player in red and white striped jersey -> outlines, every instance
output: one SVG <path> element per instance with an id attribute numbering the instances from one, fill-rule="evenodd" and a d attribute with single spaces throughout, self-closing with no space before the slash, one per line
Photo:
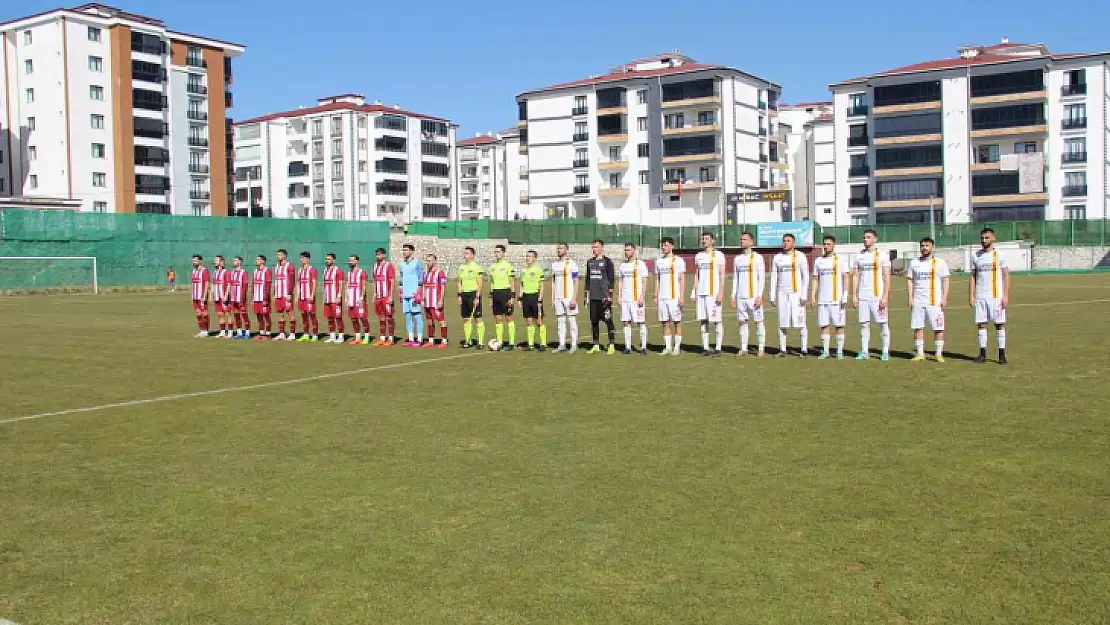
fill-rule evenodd
<path id="1" fill-rule="evenodd" d="M 231 338 L 231 327 L 230 280 L 230 273 L 225 266 L 225 260 L 222 255 L 218 255 L 213 258 L 212 283 L 212 297 L 217 316 L 217 321 L 220 331 L 217 337 L 225 339 Z"/>
<path id="2" fill-rule="evenodd" d="M 204 338 L 209 336 L 209 312 L 208 303 L 211 292 L 211 288 L 209 271 L 203 264 L 203 256 L 193 254 L 192 259 L 191 284 L 191 294 L 193 306 L 199 331 L 196 338 Z"/>
<path id="3" fill-rule="evenodd" d="M 316 295 L 318 276 L 316 268 L 310 265 L 311 256 L 309 252 L 303 251 L 299 257 L 301 266 L 297 271 L 297 304 L 301 315 L 304 332 L 298 340 L 300 342 L 316 342 L 318 338 L 318 318 L 316 312 Z"/>
<path id="4" fill-rule="evenodd" d="M 296 325 L 293 299 L 296 276 L 296 272 L 292 264 L 287 260 L 287 253 L 285 249 L 278 249 L 277 254 L 277 264 L 273 272 L 273 287 L 274 309 L 277 314 L 279 333 L 275 340 L 294 340 L 296 332 Z M 288 322 L 290 332 L 287 336 L 285 329 Z"/>
<path id="5" fill-rule="evenodd" d="M 268 340 L 271 335 L 272 325 L 271 308 L 270 304 L 271 298 L 273 275 L 270 269 L 266 266 L 267 258 L 263 255 L 258 255 L 256 259 L 256 269 L 253 274 L 252 287 L 252 305 L 259 327 L 259 333 L 256 338 L 260 340 Z"/>
<path id="6" fill-rule="evenodd" d="M 444 314 L 444 298 L 447 279 L 446 273 L 438 266 L 438 260 L 436 254 L 427 254 L 427 267 L 421 287 L 422 291 L 421 295 L 427 323 L 427 340 L 424 347 L 430 347 L 447 348 L 447 324 Z M 435 329 L 438 322 L 441 334 L 441 342 L 437 344 L 435 338 Z"/>
<path id="7" fill-rule="evenodd" d="M 393 305 L 393 298 L 396 282 L 396 274 L 394 266 L 386 260 L 386 252 L 384 248 L 377 248 L 376 253 L 376 262 L 372 269 L 374 285 L 374 309 L 379 321 L 379 339 L 373 343 L 377 346 L 390 346 L 394 344 L 395 330 L 395 323 Z"/>
<path id="8" fill-rule="evenodd" d="M 369 324 L 366 297 L 366 289 L 368 278 L 367 272 L 359 266 L 360 258 L 356 255 L 350 255 L 349 260 L 349 270 L 346 283 L 346 301 L 351 321 L 355 334 L 350 344 L 361 344 L 368 345 L 370 341 Z"/>
<path id="9" fill-rule="evenodd" d="M 249 286 L 249 279 L 246 271 L 242 266 L 243 258 L 237 255 L 233 260 L 233 268 L 230 272 L 229 279 L 229 297 L 232 315 L 234 319 L 234 331 L 233 338 L 244 339 L 250 336 L 250 320 L 246 305 L 247 293 Z"/>
<path id="10" fill-rule="evenodd" d="M 330 343 L 344 343 L 344 328 L 342 307 L 345 275 L 343 270 L 335 265 L 336 257 L 334 253 L 328 253 L 325 257 L 325 269 L 323 279 L 323 291 L 324 313 L 328 323 L 329 333 L 329 338 L 323 342 Z"/>

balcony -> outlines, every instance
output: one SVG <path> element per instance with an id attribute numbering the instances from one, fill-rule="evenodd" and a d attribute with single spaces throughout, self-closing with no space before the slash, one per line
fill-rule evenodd
<path id="1" fill-rule="evenodd" d="M 918 111 L 939 110 L 943 107 L 939 93 L 932 95 L 925 95 L 888 98 L 884 99 L 882 104 L 874 103 L 872 113 L 876 115 L 885 115 Z"/>
<path id="2" fill-rule="evenodd" d="M 1087 152 L 1066 152 L 1062 154 L 1062 163 L 1066 164 L 1071 163 L 1086 163 L 1088 159 Z"/>
<path id="3" fill-rule="evenodd" d="M 141 185 L 136 185 L 135 189 L 135 193 L 141 195 L 146 195 L 165 196 L 168 191 L 164 186 Z"/>
<path id="4" fill-rule="evenodd" d="M 620 187 L 604 187 L 599 190 L 599 194 L 603 197 L 611 197 L 626 196 L 630 194 L 630 188 L 622 186 Z"/>
<path id="5" fill-rule="evenodd" d="M 869 144 L 869 137 L 865 135 L 863 136 L 850 136 L 847 141 L 848 147 L 867 147 Z"/>
<path id="6" fill-rule="evenodd" d="M 574 194 L 578 195 L 589 194 L 591 187 L 588 185 L 576 185 L 573 190 Z"/>
<path id="7" fill-rule="evenodd" d="M 1087 117 L 1082 118 L 1074 118 L 1064 119 L 1062 122 L 1062 129 L 1066 130 L 1079 129 L 1083 129 L 1087 127 Z"/>
<path id="8" fill-rule="evenodd" d="M 521 167 L 519 171 L 519 178 L 522 179 L 528 179 L 529 177 L 529 171 L 526 167 Z"/>
<path id="9" fill-rule="evenodd" d="M 866 207 L 870 206 L 871 202 L 869 196 L 862 197 L 850 197 L 848 203 L 849 207 Z"/>
<path id="10" fill-rule="evenodd" d="M 132 80 L 154 83 L 161 83 L 166 82 L 168 75 L 165 69 L 159 69 L 156 71 L 145 71 L 133 67 L 132 72 Z"/>
<path id="11" fill-rule="evenodd" d="M 981 122 L 972 126 L 971 137 L 976 138 L 1027 135 L 1044 135 L 1048 129 L 1045 119 L 1031 119 L 1027 120 L 996 120 L 988 122 Z"/>
<path id="12" fill-rule="evenodd" d="M 194 68 L 207 68 L 207 62 L 202 58 L 191 57 L 187 57 L 185 62 L 186 66 Z"/>
<path id="13" fill-rule="evenodd" d="M 1065 85 L 1061 88 L 1061 96 L 1070 96 L 1085 95 L 1087 92 L 1087 84 L 1085 83 Z"/>
<path id="14" fill-rule="evenodd" d="M 188 172 L 195 174 L 202 174 L 206 175 L 210 173 L 210 167 L 209 165 L 190 163 L 188 166 Z"/>
<path id="15" fill-rule="evenodd" d="M 225 92 L 224 102 L 226 108 L 233 108 L 233 96 L 231 92 Z"/>
<path id="16" fill-rule="evenodd" d="M 211 192 L 207 191 L 195 190 L 190 190 L 189 195 L 190 200 L 211 200 Z"/>
<path id="17" fill-rule="evenodd" d="M 628 136 L 624 130 L 620 130 L 618 131 L 599 131 L 598 143 L 622 143 L 627 142 Z"/>
<path id="18" fill-rule="evenodd" d="M 870 167 L 866 165 L 861 166 L 850 167 L 848 173 L 849 177 L 866 177 L 870 176 Z"/>
<path id="19" fill-rule="evenodd" d="M 187 144 L 192 147 L 209 147 L 209 140 L 204 138 L 194 137 L 187 137 Z"/>
<path id="20" fill-rule="evenodd" d="M 588 168 L 589 166 L 589 159 L 575 159 L 572 164 L 573 168 L 577 169 Z"/>
<path id="21" fill-rule="evenodd" d="M 1083 197 L 1087 195 L 1088 185 L 1069 185 L 1063 187 L 1062 192 L 1063 197 Z"/>
<path id="22" fill-rule="evenodd" d="M 704 161 L 719 161 L 723 155 L 719 152 L 693 152 L 679 151 L 670 153 L 662 158 L 662 162 L 666 164 L 675 163 L 684 163 Z"/>
<path id="23" fill-rule="evenodd" d="M 461 175 L 461 180 L 474 180 L 478 178 L 478 174 L 477 170 L 470 170 L 468 171 L 464 170 Z"/>
<path id="24" fill-rule="evenodd" d="M 187 93 L 195 94 L 200 95 L 205 95 L 209 92 L 206 86 L 198 84 L 187 83 L 186 88 Z"/>
<path id="25" fill-rule="evenodd" d="M 187 111 L 187 119 L 194 121 L 208 121 L 208 113 L 201 111 L 191 111 Z"/>
<path id="26" fill-rule="evenodd" d="M 666 136 L 682 135 L 702 133 L 710 133 L 719 131 L 720 127 L 714 120 L 714 122 L 685 124 L 680 126 L 676 126 L 663 129 L 662 134 Z"/>
<path id="27" fill-rule="evenodd" d="M 585 142 L 589 140 L 589 133 L 574 133 L 572 140 L 574 142 Z"/>
<path id="28" fill-rule="evenodd" d="M 287 168 L 287 175 L 290 177 L 304 177 L 309 175 L 310 169 L 306 166 L 299 167 L 292 165 Z"/>
<path id="29" fill-rule="evenodd" d="M 683 191 L 720 188 L 721 184 L 720 180 L 705 180 L 703 181 L 685 181 L 682 185 Z M 663 191 L 677 191 L 679 186 L 678 181 L 669 180 L 664 183 Z"/>
<path id="30" fill-rule="evenodd" d="M 131 48 L 132 51 L 150 55 L 161 56 L 164 52 L 164 46 L 159 43 L 143 43 L 132 41 Z"/>
<path id="31" fill-rule="evenodd" d="M 521 192 L 519 196 L 519 201 L 523 204 L 527 204 L 529 201 L 529 194 L 526 192 Z"/>
<path id="32" fill-rule="evenodd" d="M 662 101 L 661 109 L 671 110 L 675 109 L 699 107 L 714 106 L 720 106 L 721 99 L 719 94 L 715 94 L 687 98 Z"/>
<path id="33" fill-rule="evenodd" d="M 527 154 L 528 152 L 528 148 L 527 144 L 522 144 L 518 146 L 518 154 Z"/>
<path id="34" fill-rule="evenodd" d="M 588 107 L 583 106 L 581 107 L 572 107 L 571 112 L 571 116 L 584 116 L 588 114 Z"/>
<path id="35" fill-rule="evenodd" d="M 471 188 L 467 188 L 460 191 L 460 195 L 465 196 L 476 196 L 480 194 L 476 186 Z"/>
<path id="36" fill-rule="evenodd" d="M 869 111 L 869 107 L 865 105 L 848 106 L 846 110 L 846 115 L 849 117 L 855 117 L 866 116 Z"/>
<path id="37" fill-rule="evenodd" d="M 622 115 L 627 114 L 627 110 L 626 105 L 622 103 L 609 106 L 604 106 L 599 102 L 599 107 L 596 114 L 599 116 L 614 115 Z"/>
<path id="38" fill-rule="evenodd" d="M 598 165 L 599 169 L 604 171 L 621 170 L 628 168 L 628 161 L 624 159 L 617 159 L 615 160 L 600 161 Z"/>

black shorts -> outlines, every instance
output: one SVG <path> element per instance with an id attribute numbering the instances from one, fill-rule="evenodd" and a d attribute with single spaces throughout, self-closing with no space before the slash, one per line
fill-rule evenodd
<path id="1" fill-rule="evenodd" d="M 589 306 L 591 323 L 596 324 L 604 321 L 608 324 L 612 324 L 612 301 L 598 300 L 589 300 Z"/>
<path id="2" fill-rule="evenodd" d="M 462 302 L 460 308 L 460 313 L 464 320 L 469 318 L 482 319 L 482 308 L 481 299 L 479 298 L 477 305 L 474 304 L 474 299 L 479 295 L 475 292 L 464 292 L 459 294 Z"/>
<path id="3" fill-rule="evenodd" d="M 513 314 L 513 303 L 512 292 L 508 289 L 498 289 L 491 292 L 492 307 L 492 313 L 496 316 L 505 316 Z"/>
<path id="4" fill-rule="evenodd" d="M 542 317 L 541 305 L 538 292 L 529 294 L 523 294 L 521 297 L 522 316 L 526 319 L 538 319 Z"/>

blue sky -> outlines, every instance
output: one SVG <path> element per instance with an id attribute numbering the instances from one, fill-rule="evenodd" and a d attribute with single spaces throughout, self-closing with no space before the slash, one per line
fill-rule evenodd
<path id="1" fill-rule="evenodd" d="M 958 46 L 973 43 L 994 44 L 1006 35 L 1013 42 L 1041 42 L 1058 52 L 1109 50 L 1110 40 L 1104 29 L 1110 10 L 1088 0 L 1057 0 L 1053 2 L 938 0 L 906 4 L 891 0 L 761 2 L 713 0 L 702 4 L 638 0 L 611 0 L 607 3 L 427 0 L 415 3 L 370 1 L 216 0 L 118 0 L 117 7 L 163 19 L 173 29 L 235 41 L 247 45 L 247 52 L 236 61 L 233 116 L 238 119 L 313 103 L 320 96 L 354 91 L 411 110 L 450 118 L 460 125 L 459 137 L 515 124 L 515 94 L 527 89 L 586 77 L 631 59 L 676 48 L 702 62 L 730 65 L 782 84 L 784 103 L 828 99 L 828 83 L 911 63 L 954 55 Z M 61 6 L 57 0 L 22 0 L 0 3 L 0 21 Z"/>

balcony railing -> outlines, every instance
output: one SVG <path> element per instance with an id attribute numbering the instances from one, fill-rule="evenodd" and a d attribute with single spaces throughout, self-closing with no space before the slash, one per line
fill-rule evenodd
<path id="1" fill-rule="evenodd" d="M 1044 125 L 1047 121 L 1042 117 L 1032 117 L 1020 119 L 986 120 L 972 123 L 972 130 L 1004 129 L 1005 128 L 1018 128 L 1028 126 Z"/>
<path id="2" fill-rule="evenodd" d="M 575 133 L 571 139 L 575 142 L 581 142 L 588 141 L 589 137 L 589 133 Z"/>
<path id="3" fill-rule="evenodd" d="M 574 194 L 586 194 L 590 193 L 590 185 L 576 185 L 574 188 Z"/>
<path id="4" fill-rule="evenodd" d="M 871 202 L 868 196 L 862 197 L 853 197 L 849 199 L 849 207 L 866 207 L 870 206 Z"/>
<path id="5" fill-rule="evenodd" d="M 208 139 L 193 137 L 187 137 L 187 145 L 195 147 L 209 147 L 209 141 Z"/>
<path id="6" fill-rule="evenodd" d="M 1062 120 L 1062 129 L 1081 129 L 1087 127 L 1087 117 L 1081 118 L 1070 118 Z"/>
<path id="7" fill-rule="evenodd" d="M 1087 83 L 1081 83 L 1077 84 L 1064 85 L 1061 90 L 1062 96 L 1083 95 L 1087 93 Z"/>
<path id="8" fill-rule="evenodd" d="M 851 135 L 848 139 L 848 146 L 853 147 L 865 147 L 869 145 L 869 137 L 865 135 L 866 136 L 858 136 L 852 137 Z"/>
<path id="9" fill-rule="evenodd" d="M 869 108 L 867 105 L 858 105 L 856 106 L 851 106 L 847 107 L 846 112 L 847 116 L 851 117 L 858 116 L 865 116 L 868 114 Z"/>
<path id="10" fill-rule="evenodd" d="M 573 168 L 587 168 L 589 165 L 589 159 L 575 159 L 573 162 Z"/>
<path id="11" fill-rule="evenodd" d="M 201 111 L 187 111 L 187 119 L 195 121 L 208 121 L 208 113 Z"/>
<path id="12" fill-rule="evenodd" d="M 231 92 L 225 92 L 225 97 L 224 99 L 226 108 L 231 108 L 234 106 L 233 101 L 233 96 Z"/>
<path id="13" fill-rule="evenodd" d="M 201 164 L 194 164 L 190 163 L 187 170 L 191 173 L 202 174 L 210 174 L 210 166 Z"/>
<path id="14" fill-rule="evenodd" d="M 849 167 L 849 177 L 865 177 L 870 175 L 870 167 L 866 165 L 861 166 Z"/>
<path id="15" fill-rule="evenodd" d="M 203 95 L 207 94 L 208 90 L 206 86 L 197 84 L 186 84 L 186 91 L 189 93 Z"/>
<path id="16" fill-rule="evenodd" d="M 140 166 L 162 168 L 168 164 L 168 159 L 150 158 L 136 158 L 135 165 Z"/>
<path id="17" fill-rule="evenodd" d="M 164 47 L 160 44 L 147 44 L 132 42 L 131 47 L 131 51 L 159 56 L 164 53 Z"/>
<path id="18" fill-rule="evenodd" d="M 145 195 L 158 195 L 162 196 L 166 195 L 168 190 L 163 186 L 137 185 L 135 189 L 135 193 Z"/>
<path id="19" fill-rule="evenodd" d="M 1066 152 L 1062 154 L 1062 163 L 1084 163 L 1088 161 L 1087 152 Z"/>
<path id="20" fill-rule="evenodd" d="M 1087 195 L 1087 185 L 1072 185 L 1063 187 L 1062 194 L 1065 197 L 1082 197 Z"/>
<path id="21" fill-rule="evenodd" d="M 211 192 L 207 191 L 194 190 L 190 190 L 189 195 L 190 200 L 211 200 Z"/>
<path id="22" fill-rule="evenodd" d="M 298 168 L 296 167 L 288 167 L 287 172 L 288 176 L 293 177 L 299 177 L 308 176 L 310 172 L 309 168 L 305 167 Z"/>
<path id="23" fill-rule="evenodd" d="M 571 111 L 571 116 L 583 116 L 588 114 L 588 107 L 573 107 Z"/>
<path id="24" fill-rule="evenodd" d="M 207 62 L 202 58 L 196 58 L 187 57 L 185 65 L 189 67 L 200 68 L 207 68 Z"/>

